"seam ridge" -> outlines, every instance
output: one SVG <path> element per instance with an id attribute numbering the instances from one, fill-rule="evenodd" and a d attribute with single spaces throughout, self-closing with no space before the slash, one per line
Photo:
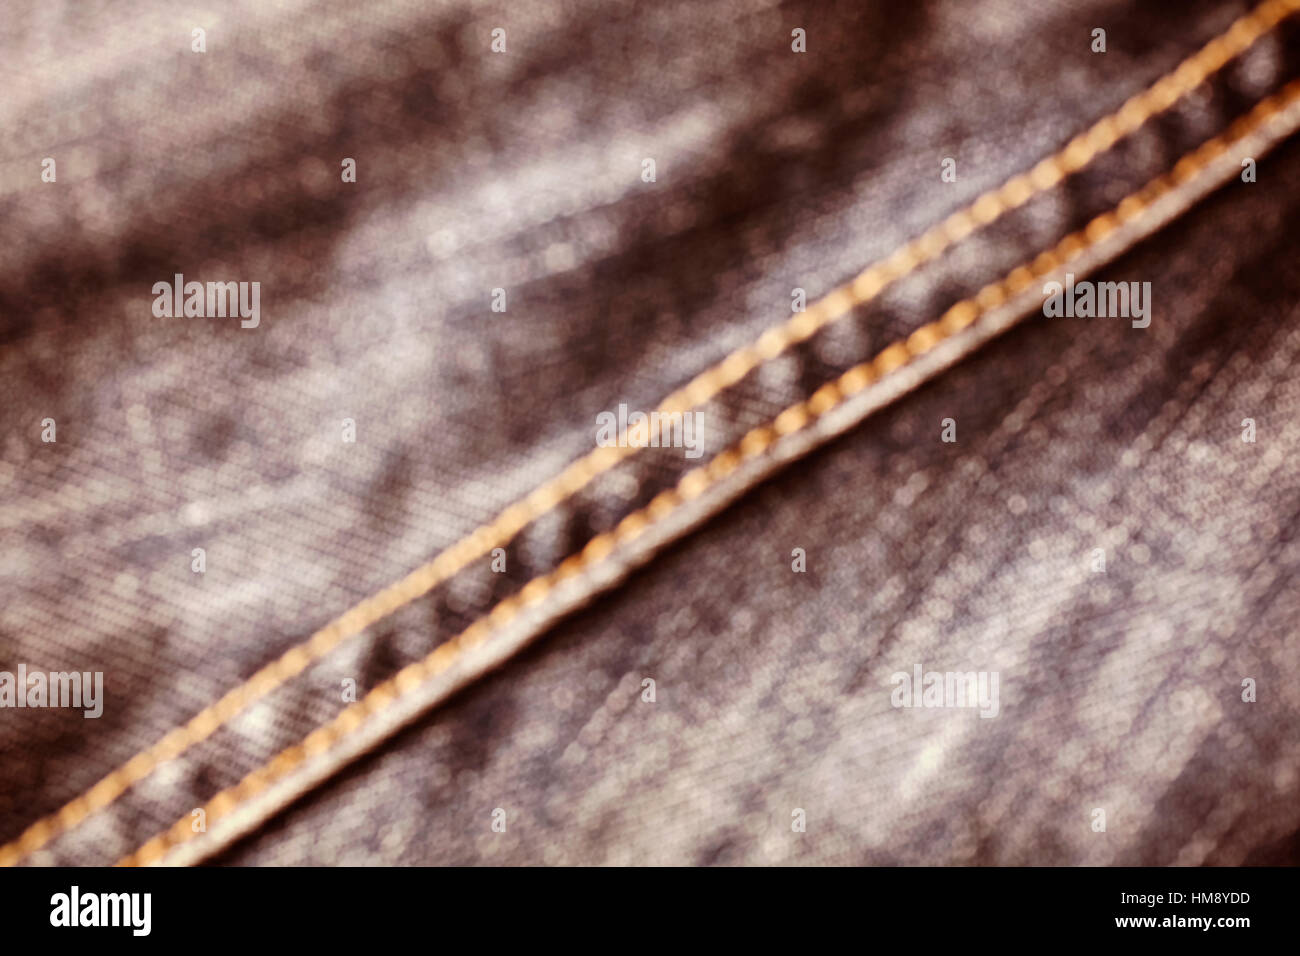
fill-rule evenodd
<path id="1" fill-rule="evenodd" d="M 807 399 L 789 406 L 769 423 L 752 428 L 740 441 L 684 475 L 674 488 L 663 491 L 646 506 L 626 516 L 612 531 L 594 536 L 582 550 L 569 556 L 553 571 L 535 578 L 455 637 L 371 690 L 363 699 L 244 777 L 238 784 L 217 794 L 203 809 L 210 823 L 225 817 L 310 758 L 320 756 L 430 678 L 447 671 L 462 653 L 483 643 L 526 608 L 540 603 L 556 585 L 607 559 L 618 546 L 630 542 L 785 437 L 803 431 L 856 394 L 920 358 L 1026 288 L 1036 279 L 1069 264 L 1124 224 L 1140 216 L 1163 195 L 1195 178 L 1215 159 L 1282 110 L 1300 100 L 1300 79 L 1259 103 L 1224 132 L 1184 155 L 1174 166 L 1038 256 L 945 311 L 941 317 L 822 386 Z M 118 862 L 121 867 L 156 863 L 173 847 L 193 839 L 189 816 L 185 816 Z"/>
<path id="2" fill-rule="evenodd" d="M 1265 0 L 1173 69 L 1028 171 L 1016 175 L 828 293 L 799 314 L 764 332 L 754 343 L 737 350 L 665 398 L 657 410 L 662 415 L 689 411 L 740 381 L 748 373 L 879 294 L 886 287 L 943 254 L 952 245 L 1051 188 L 1180 99 L 1300 8 L 1300 0 Z M 228 721 L 373 624 L 433 589 L 494 548 L 508 544 L 524 527 L 563 502 L 638 449 L 612 446 L 596 448 L 412 572 L 358 603 L 149 747 L 141 751 L 55 812 L 36 821 L 11 842 L 0 847 L 0 866 L 14 865 L 113 802 L 159 767 L 212 735 Z"/>

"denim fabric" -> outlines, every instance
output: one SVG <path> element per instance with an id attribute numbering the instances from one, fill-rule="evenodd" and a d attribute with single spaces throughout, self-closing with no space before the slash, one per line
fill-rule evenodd
<path id="1" fill-rule="evenodd" d="M 0 709 L 0 841 L 11 840 L 352 606 L 453 544 L 592 448 L 597 415 L 623 404 L 643 410 L 790 315 L 792 288 L 813 300 L 1045 155 L 1172 69 L 1251 5 L 979 2 L 958 4 L 235 4 L 204 21 L 157 2 L 78 11 L 21 2 L 0 36 L 12 77 L 0 171 L 0 408 L 0 667 L 104 672 L 105 714 Z M 1288 144 L 1093 278 L 1152 283 L 1152 323 L 1036 317 L 749 494 L 619 587 L 217 856 L 221 863 L 1235 863 L 1295 861 L 1298 770 L 1296 386 L 1296 146 Z M 26 859 L 32 863 L 112 863 L 339 714 L 344 680 L 365 692 L 464 629 L 697 464 L 665 447 L 645 450 L 523 529 L 499 574 L 483 559 L 352 639 Z M 1285 22 L 1171 108 L 1063 183 L 978 233 L 705 405 L 706 458 L 1117 203 L 1297 74 L 1297 28 Z M 914 668 L 1000 673 L 1000 714 L 892 707 L 890 676 Z M 152 285 L 174 276 L 261 282 L 261 321 L 154 317 Z M 57 160 L 57 182 L 40 181 L 42 158 Z M 807 53 L 791 51 L 792 29 L 807 30 Z M 57 442 L 41 442 L 42 419 L 57 421 Z M 191 51 L 193 27 L 206 28 L 206 52 Z"/>
<path id="2" fill-rule="evenodd" d="M 537 647 L 326 787 L 219 861 L 223 863 L 514 863 L 1231 864 L 1296 862 L 1297 643 L 1300 495 L 1289 461 L 1297 433 L 1300 272 L 1296 271 L 1295 203 L 1263 189 L 1222 195 L 1106 272 L 1104 278 L 1146 277 L 1164 291 L 1148 341 L 1125 323 L 1038 320 L 762 488 L 617 594 L 562 626 Z M 971 711 L 892 708 L 890 676 L 920 664 L 940 670 L 1001 672 L 1001 714 L 987 721 Z M 1300 189 L 1300 154 L 1294 144 L 1268 162 L 1279 195 Z M 1274 434 L 1264 445 L 1241 443 L 1239 419 L 1252 414 Z M 939 441 L 940 420 L 957 418 L 958 442 Z M 807 548 L 808 573 L 791 573 L 790 551 Z M 1241 678 L 1258 681 L 1258 703 L 1241 701 Z M 505 808 L 507 832 L 490 831 L 490 813 Z M 807 832 L 790 831 L 793 809 L 807 812 Z M 1107 810 L 1107 832 L 1092 832 L 1093 809 Z M 1109 555 L 1104 575 L 1090 567 L 1094 547 Z M 656 680 L 657 702 L 642 701 L 642 679 Z"/>

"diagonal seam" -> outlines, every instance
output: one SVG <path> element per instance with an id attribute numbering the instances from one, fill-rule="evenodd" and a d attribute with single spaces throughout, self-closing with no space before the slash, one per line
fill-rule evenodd
<path id="1" fill-rule="evenodd" d="M 1300 0 L 1265 0 L 1173 70 L 1038 164 L 986 193 L 783 323 L 766 331 L 754 343 L 737 350 L 664 399 L 657 410 L 662 416 L 693 409 L 743 379 L 747 374 L 878 295 L 886 287 L 942 255 L 952 245 L 1051 188 L 1172 105 L 1300 8 Z M 613 446 L 595 449 L 411 573 L 360 602 L 146 749 L 140 752 L 63 807 L 28 827 L 15 841 L 0 847 L 0 865 L 13 865 L 110 804 L 159 766 L 204 740 L 247 707 L 274 691 L 350 638 L 444 582 L 495 547 L 503 546 L 535 519 L 548 512 L 638 449 Z"/>
<path id="2" fill-rule="evenodd" d="M 744 463 L 764 453 L 776 440 L 802 431 L 858 393 L 919 359 L 1042 277 L 1071 263 L 1125 224 L 1138 217 L 1167 192 L 1196 178 L 1211 162 L 1285 108 L 1300 100 L 1300 79 L 1262 101 L 1223 132 L 1182 157 L 1170 170 L 1124 198 L 1113 210 L 1102 214 L 996 282 L 984 286 L 975 296 L 956 303 L 940 317 L 816 390 L 809 398 L 788 407 L 768 423 L 751 429 L 739 442 L 683 476 L 675 488 L 663 491 L 645 507 L 626 516 L 614 530 L 596 536 L 552 571 L 537 578 L 420 661 L 405 667 L 336 717 L 243 778 L 240 783 L 217 794 L 203 809 L 209 822 L 216 822 L 312 757 L 323 754 L 426 681 L 448 669 L 461 654 L 485 641 L 526 607 L 540 603 L 557 584 L 608 558 L 618 546 L 628 543 L 731 474 Z M 148 865 L 161 859 L 170 849 L 195 837 L 187 815 L 120 861 L 118 865 Z"/>

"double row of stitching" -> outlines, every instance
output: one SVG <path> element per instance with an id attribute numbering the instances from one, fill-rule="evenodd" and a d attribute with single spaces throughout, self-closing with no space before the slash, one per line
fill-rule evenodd
<path id="1" fill-rule="evenodd" d="M 781 325 L 772 328 L 666 397 L 657 409 L 663 415 L 688 411 L 712 399 L 754 370 L 875 297 L 888 286 L 942 255 L 952 245 L 1053 187 L 1172 105 L 1300 8 L 1300 0 L 1266 0 L 1178 66 L 1025 173 L 1018 174 L 868 268 Z M 506 545 L 522 530 L 638 450 L 632 447 L 601 447 L 592 451 L 413 572 L 361 602 L 262 669 L 54 813 L 34 823 L 14 841 L 0 848 L 0 865 L 13 865 L 112 803 L 156 768 L 206 739 L 235 716 L 298 675 L 347 640 L 438 586 L 496 547 Z"/>
<path id="2" fill-rule="evenodd" d="M 419 662 L 409 665 L 338 716 L 245 777 L 239 784 L 218 794 L 204 808 L 209 824 L 222 818 L 315 755 L 323 754 L 429 679 L 445 671 L 459 655 L 485 641 L 527 607 L 541 602 L 557 584 L 607 559 L 617 547 L 630 542 L 754 458 L 765 453 L 778 439 L 800 432 L 855 395 L 925 355 L 1044 276 L 1069 265 L 1124 224 L 1141 215 L 1165 193 L 1195 178 L 1216 158 L 1283 109 L 1300 100 L 1300 80 L 1262 102 L 1222 133 L 1181 158 L 1172 169 L 1123 199 L 1113 210 L 1102 214 L 996 282 L 984 286 L 975 296 L 956 303 L 938 318 L 821 387 L 807 399 L 789 406 L 768 423 L 752 429 L 736 444 L 683 476 L 674 488 L 663 491 L 645 507 L 626 516 L 613 530 L 596 536 L 547 575 L 540 576 Z M 118 865 L 147 865 L 158 861 L 173 847 L 194 838 L 189 817 L 184 817 L 122 860 Z"/>

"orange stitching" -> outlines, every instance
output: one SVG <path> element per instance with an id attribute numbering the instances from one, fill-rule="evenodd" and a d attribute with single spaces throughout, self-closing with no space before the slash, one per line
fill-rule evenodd
<path id="1" fill-rule="evenodd" d="M 1234 122 L 1228 130 L 1182 157 L 1172 169 L 1123 199 L 1114 210 L 1101 214 L 1045 252 L 950 308 L 939 318 L 819 388 L 812 396 L 785 409 L 770 423 L 752 428 L 737 444 L 681 477 L 675 489 L 664 490 L 645 507 L 624 517 L 614 530 L 597 535 L 550 573 L 540 576 L 419 662 L 409 665 L 335 718 L 213 798 L 204 809 L 209 822 L 220 819 L 313 756 L 322 753 L 428 679 L 446 670 L 458 655 L 490 638 L 492 631 L 512 620 L 521 608 L 541 602 L 557 583 L 606 558 L 617 545 L 630 541 L 770 447 L 780 437 L 800 431 L 854 395 L 925 354 L 1031 284 L 1036 279 L 1070 263 L 1125 222 L 1134 219 L 1169 190 L 1194 178 L 1207 164 L 1283 108 L 1300 99 L 1300 81 L 1295 81 Z M 121 866 L 147 865 L 194 836 L 188 815 L 117 863 Z"/>
<path id="2" fill-rule="evenodd" d="M 1052 187 L 1173 104 L 1300 7 L 1300 0 L 1266 0 L 1173 70 L 1027 172 L 1013 177 L 831 292 L 781 325 L 769 329 L 753 344 L 738 350 L 665 398 L 657 411 L 662 415 L 688 411 L 732 386 L 761 363 L 772 359 L 941 254 L 953 244 Z M 355 606 L 163 738 L 135 756 L 56 812 L 34 823 L 14 841 L 0 848 L 0 867 L 15 864 L 114 801 L 160 765 L 207 738 L 230 719 L 375 622 L 425 594 L 493 548 L 503 546 L 533 520 L 560 504 L 636 450 L 629 447 L 600 447 L 580 459 L 416 570 Z"/>

